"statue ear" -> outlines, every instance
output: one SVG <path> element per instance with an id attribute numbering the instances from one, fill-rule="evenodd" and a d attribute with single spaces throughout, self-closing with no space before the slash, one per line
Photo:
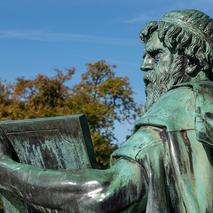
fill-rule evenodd
<path id="1" fill-rule="evenodd" d="M 194 77 L 198 74 L 199 70 L 200 72 L 199 65 L 198 61 L 197 61 L 192 58 L 190 59 L 191 58 L 187 59 L 187 62 L 185 70 L 186 74 L 192 77 Z"/>

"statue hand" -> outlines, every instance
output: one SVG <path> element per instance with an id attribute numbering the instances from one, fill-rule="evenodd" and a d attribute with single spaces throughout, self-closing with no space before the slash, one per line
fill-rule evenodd
<path id="1" fill-rule="evenodd" d="M 11 158 L 12 154 L 11 155 L 11 151 L 8 146 L 2 143 L 0 143 L 0 159 L 2 159 Z"/>
<path id="2" fill-rule="evenodd" d="M 13 148 L 10 143 L 10 142 L 6 136 L 2 129 L 0 129 L 0 159 L 4 159 L 11 158 L 12 156 L 12 152 Z"/>

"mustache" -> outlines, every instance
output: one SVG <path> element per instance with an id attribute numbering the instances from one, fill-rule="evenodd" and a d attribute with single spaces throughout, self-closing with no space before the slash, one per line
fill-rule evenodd
<path id="1" fill-rule="evenodd" d="M 143 82 L 144 80 L 145 86 L 146 86 L 151 83 L 152 83 L 152 84 L 156 82 L 157 78 L 156 74 L 152 71 L 148 71 L 150 72 L 145 72 L 143 78 Z"/>

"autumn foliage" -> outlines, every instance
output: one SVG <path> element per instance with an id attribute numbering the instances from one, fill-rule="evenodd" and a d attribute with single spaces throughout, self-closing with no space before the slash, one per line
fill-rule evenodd
<path id="1" fill-rule="evenodd" d="M 115 136 L 113 132 L 115 122 L 129 121 L 135 118 L 137 110 L 136 104 L 133 99 L 133 93 L 127 77 L 120 77 L 116 76 L 115 71 L 116 66 L 107 64 L 106 62 L 101 60 L 95 63 L 86 65 L 86 71 L 82 74 L 80 82 L 72 86 L 67 86 L 71 83 L 75 70 L 73 67 L 64 71 L 56 69 L 56 73 L 53 77 L 49 77 L 43 74 L 39 74 L 33 79 L 27 79 L 23 77 L 17 79 L 12 85 L 4 82 L 0 82 L 0 119 L 30 119 L 34 118 L 83 113 L 87 116 L 90 127 L 96 158 L 99 166 L 103 168 L 108 166 L 109 162 L 109 157 L 115 146 L 111 142 L 115 140 Z"/>

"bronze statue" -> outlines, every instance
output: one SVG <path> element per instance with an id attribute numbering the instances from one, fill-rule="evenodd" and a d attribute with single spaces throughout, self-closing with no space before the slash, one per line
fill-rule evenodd
<path id="1" fill-rule="evenodd" d="M 112 154 L 111 167 L 105 170 L 85 169 L 73 171 L 65 170 L 46 170 L 34 167 L 30 165 L 17 163 L 11 159 L 7 146 L 1 143 L 0 178 L 0 188 L 14 194 L 36 208 L 41 212 L 47 212 L 47 209 L 57 209 L 62 212 L 145 212 L 149 213 L 176 212 L 182 213 L 186 212 L 195 213 L 213 212 L 213 94 L 213 20 L 205 14 L 196 10 L 172 11 L 166 14 L 158 21 L 150 22 L 140 34 L 142 40 L 145 44 L 144 62 L 141 68 L 144 72 L 144 77 L 147 99 L 145 105 L 145 114 L 136 122 L 134 134 L 117 150 Z"/>

